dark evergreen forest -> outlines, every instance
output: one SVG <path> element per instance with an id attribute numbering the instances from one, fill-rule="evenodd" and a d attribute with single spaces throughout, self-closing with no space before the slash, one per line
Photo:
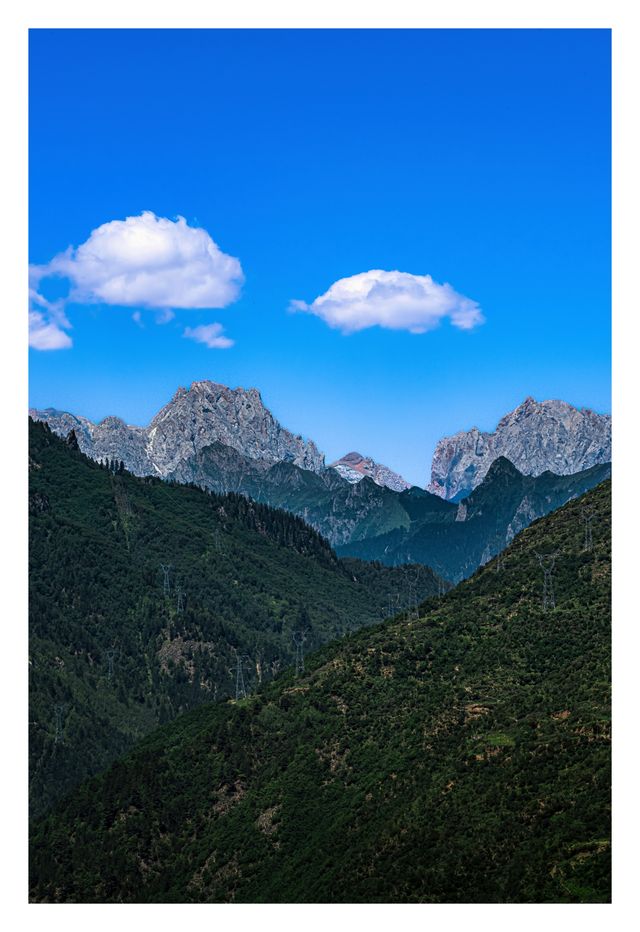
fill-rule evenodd
<path id="1" fill-rule="evenodd" d="M 506 552 L 442 598 L 427 598 L 416 617 L 399 617 L 358 631 L 314 651 L 297 677 L 291 669 L 241 700 L 207 704 L 161 727 L 103 774 L 87 781 L 34 827 L 31 872 L 32 900 L 82 902 L 608 902 L 610 891 L 610 481 L 521 531 Z M 541 565 L 555 555 L 545 611 Z M 591 514 L 592 540 L 586 533 L 585 515 Z M 344 596 L 335 583 L 336 606 Z"/>
<path id="2" fill-rule="evenodd" d="M 304 632 L 304 652 L 398 611 L 411 601 L 437 591 L 438 580 L 427 567 L 388 568 L 355 560 L 339 560 L 324 539 L 297 517 L 237 495 L 212 495 L 194 487 L 132 477 L 116 459 L 99 465 L 79 452 L 73 434 L 66 443 L 41 423 L 30 423 L 30 795 L 32 815 L 42 812 L 84 778 L 101 770 L 155 727 L 204 702 L 235 697 L 239 679 L 242 693 L 250 694 L 295 661 L 294 632 Z"/>

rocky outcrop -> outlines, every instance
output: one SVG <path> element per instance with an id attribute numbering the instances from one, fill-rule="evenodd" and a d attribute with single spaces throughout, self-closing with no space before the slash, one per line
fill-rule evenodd
<path id="1" fill-rule="evenodd" d="M 319 471 L 324 469 L 324 458 L 313 442 L 307 441 L 283 428 L 264 405 L 257 389 L 234 389 L 209 381 L 193 382 L 190 389 L 179 388 L 170 402 L 153 418 L 148 427 L 130 426 L 117 417 L 107 417 L 96 425 L 86 418 L 51 409 L 29 411 L 35 420 L 46 421 L 54 432 L 66 437 L 73 429 L 81 451 L 97 460 L 115 458 L 124 462 L 127 469 L 135 475 L 156 475 L 164 478 L 179 471 L 181 465 L 205 448 L 217 443 L 230 447 L 249 459 L 271 464 L 283 461 L 292 463 L 306 470 Z M 182 470 L 181 481 L 193 481 L 191 477 Z"/>
<path id="2" fill-rule="evenodd" d="M 400 492 L 411 487 L 410 484 L 404 480 L 402 476 L 385 466 L 377 463 L 369 457 L 365 457 L 356 452 L 351 452 L 342 457 L 331 465 L 344 479 L 353 484 L 360 482 L 365 477 L 369 477 L 378 485 Z"/>
<path id="3" fill-rule="evenodd" d="M 437 444 L 432 463 L 429 491 L 449 500 L 459 500 L 467 495 L 482 482 L 494 460 L 503 455 L 524 474 L 538 476 L 548 470 L 558 475 L 568 475 L 611 461 L 611 416 L 598 414 L 588 409 L 578 409 L 565 402 L 556 400 L 537 402 L 532 398 L 527 398 L 524 403 L 501 419 L 494 432 L 482 432 L 476 427 L 443 439 Z"/>

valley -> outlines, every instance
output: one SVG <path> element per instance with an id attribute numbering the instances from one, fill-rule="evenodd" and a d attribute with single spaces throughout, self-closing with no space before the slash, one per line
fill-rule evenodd
<path id="1" fill-rule="evenodd" d="M 397 618 L 356 632 L 315 652 L 297 678 L 291 669 L 244 700 L 205 705 L 155 732 L 104 774 L 89 781 L 34 826 L 31 869 L 32 899 L 38 902 L 512 902 L 608 902 L 610 895 L 610 482 L 606 482 L 522 531 L 498 560 L 488 564 L 440 600 L 432 598 L 421 604 L 418 618 Z M 538 554 L 555 554 L 555 608 L 544 610 Z M 585 550 L 584 508 L 593 516 L 593 540 Z"/>

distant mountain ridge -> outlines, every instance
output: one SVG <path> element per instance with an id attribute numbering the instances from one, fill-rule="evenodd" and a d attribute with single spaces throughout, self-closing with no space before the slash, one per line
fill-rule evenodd
<path id="1" fill-rule="evenodd" d="M 387 467 L 376 462 L 372 458 L 364 456 L 357 452 L 350 452 L 330 465 L 345 479 L 351 483 L 357 483 L 365 477 L 371 478 L 377 485 L 384 486 L 398 492 L 410 488 L 410 484 L 400 475 Z"/>
<path id="2" fill-rule="evenodd" d="M 75 430 L 81 451 L 96 460 L 116 458 L 123 460 L 127 469 L 135 475 L 154 475 L 164 478 L 174 471 L 181 462 L 216 442 L 223 443 L 249 458 L 270 464 L 282 461 L 313 471 L 325 470 L 324 458 L 314 443 L 284 429 L 264 405 L 257 389 L 230 388 L 210 381 L 196 381 L 188 389 L 180 387 L 169 402 L 156 414 L 147 427 L 126 425 L 120 418 L 109 416 L 96 425 L 88 419 L 51 408 L 43 410 L 31 409 L 29 413 L 34 420 L 46 421 L 55 433 L 66 437 L 70 430 Z"/>
<path id="3" fill-rule="evenodd" d="M 531 398 L 501 420 L 494 434 L 482 434 L 475 429 L 441 441 L 434 457 L 434 479 L 428 490 L 410 487 L 399 475 L 354 451 L 328 468 L 315 444 L 285 430 L 263 404 L 257 390 L 229 389 L 212 382 L 194 382 L 189 390 L 180 388 L 146 428 L 125 425 L 119 418 L 109 417 L 96 426 L 90 420 L 52 409 L 32 412 L 34 417 L 47 422 L 53 431 L 65 437 L 73 428 L 81 451 L 95 459 L 123 460 L 127 469 L 138 476 L 151 475 L 184 484 L 194 484 L 219 494 L 238 493 L 299 516 L 343 554 L 394 565 L 417 561 L 429 566 L 453 582 L 462 579 L 488 559 L 500 552 L 520 529 L 611 475 L 609 465 L 601 459 L 611 452 L 610 417 L 576 409 L 563 402 L 536 402 Z"/>
<path id="4" fill-rule="evenodd" d="M 539 476 L 525 476 L 503 457 L 494 461 L 483 481 L 466 500 L 456 504 L 415 486 L 398 492 L 377 484 L 368 476 L 353 484 L 345 480 L 332 468 L 316 474 L 289 463 L 268 464 L 250 460 L 221 444 L 214 444 L 183 463 L 170 478 L 182 483 L 191 482 L 215 492 L 240 492 L 257 501 L 294 513 L 329 540 L 339 554 L 394 565 L 415 562 L 427 565 L 451 581 L 459 581 L 505 548 L 519 530 L 610 476 L 610 464 L 602 464 L 567 477 L 547 472 Z"/>
<path id="5" fill-rule="evenodd" d="M 505 457 L 524 474 L 537 476 L 548 470 L 558 475 L 569 475 L 611 461 L 611 416 L 598 414 L 587 408 L 578 409 L 564 401 L 554 400 L 538 402 L 529 396 L 522 404 L 501 419 L 494 432 L 483 432 L 474 427 L 468 431 L 462 431 L 438 441 L 432 462 L 431 477 L 427 490 L 446 499 L 457 501 L 469 494 L 483 480 L 494 460 L 501 456 Z"/>
<path id="6" fill-rule="evenodd" d="M 366 560 L 377 560 L 390 566 L 414 562 L 428 565 L 454 582 L 460 581 L 503 551 L 519 532 L 536 520 L 548 514 L 609 478 L 611 474 L 610 464 L 602 464 L 572 475 L 558 476 L 548 471 L 538 476 L 524 475 L 505 457 L 494 460 L 480 485 L 466 498 L 456 504 L 440 499 L 444 509 L 438 514 L 432 504 L 438 497 L 414 488 L 397 496 L 410 520 L 382 534 L 353 540 L 335 549 L 338 554 L 354 556 Z"/>

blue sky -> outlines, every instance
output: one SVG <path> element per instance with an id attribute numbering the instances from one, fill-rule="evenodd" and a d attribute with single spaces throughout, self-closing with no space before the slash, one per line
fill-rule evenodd
<path id="1" fill-rule="evenodd" d="M 610 411 L 610 36 L 606 30 L 184 31 L 37 30 L 30 35 L 30 261 L 58 275 L 39 278 L 41 324 L 54 319 L 68 348 L 30 350 L 30 404 L 67 409 L 96 419 L 115 413 L 131 423 L 145 423 L 178 387 L 206 377 L 229 385 L 260 388 L 265 402 L 284 425 L 314 439 L 330 460 L 353 449 L 373 456 L 418 484 L 426 484 L 433 447 L 440 436 L 476 425 L 487 430 L 528 395 L 559 398 L 600 411 Z M 206 231 L 224 255 L 239 259 L 244 281 L 230 284 L 216 307 L 175 307 L 172 319 L 139 292 L 113 290 L 111 280 L 88 286 L 82 250 L 60 259 L 67 247 L 79 247 L 101 226 L 146 212 Z M 449 313 L 427 333 L 365 325 L 396 300 L 367 298 L 372 306 L 330 304 L 358 324 L 330 326 L 327 314 L 288 311 L 292 299 L 312 304 L 335 283 L 374 269 L 431 277 L 478 305 L 484 320 L 457 326 Z M 232 346 L 212 349 L 183 335 L 215 322 Z"/>

